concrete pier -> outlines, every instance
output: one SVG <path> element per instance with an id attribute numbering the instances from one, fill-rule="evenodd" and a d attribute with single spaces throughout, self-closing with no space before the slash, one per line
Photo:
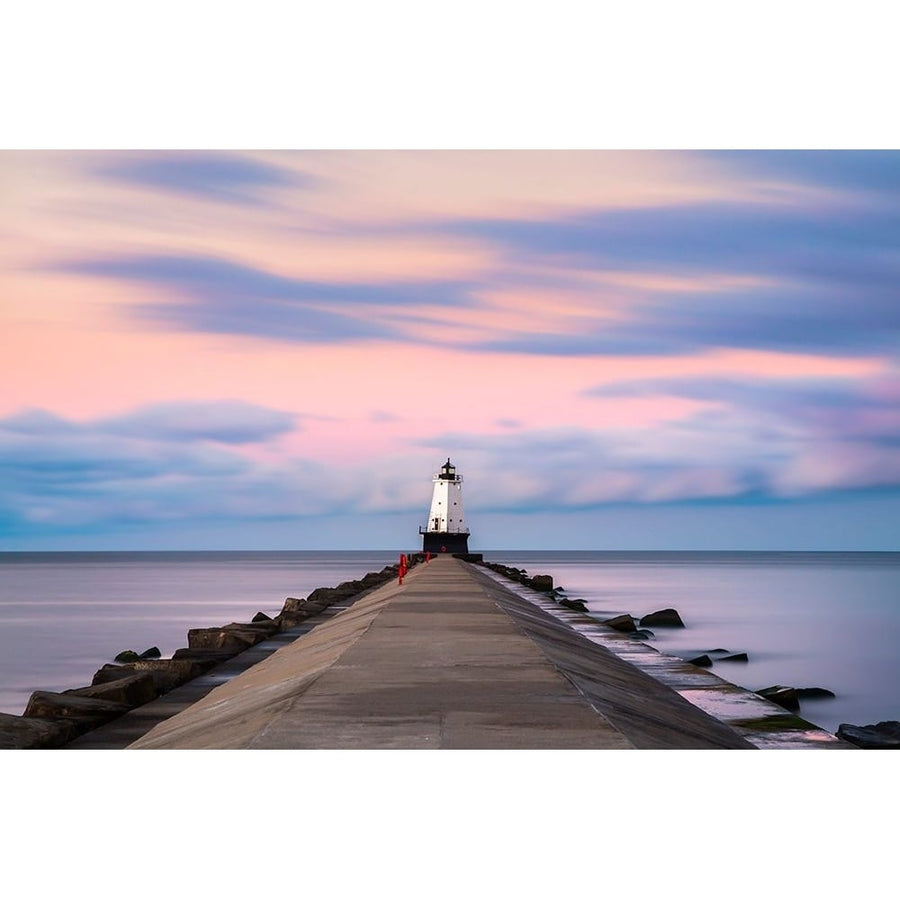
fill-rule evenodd
<path id="1" fill-rule="evenodd" d="M 395 583 L 381 587 L 159 725 L 131 744 L 131 748 L 304 748 L 308 749 L 447 748 L 509 749 L 752 748 L 741 736 L 648 675 L 549 616 L 470 564 L 443 555 L 411 571 L 401 586 Z"/>

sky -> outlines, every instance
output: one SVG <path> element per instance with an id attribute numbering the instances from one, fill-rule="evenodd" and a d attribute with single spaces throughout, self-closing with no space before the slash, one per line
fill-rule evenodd
<path id="1" fill-rule="evenodd" d="M 449 455 L 461 474 L 472 549 L 808 549 L 900 550 L 900 153 L 892 151 L 325 151 L 8 151 L 0 152 L 0 550 L 135 549 L 415 549 L 429 508 L 432 475 Z"/>

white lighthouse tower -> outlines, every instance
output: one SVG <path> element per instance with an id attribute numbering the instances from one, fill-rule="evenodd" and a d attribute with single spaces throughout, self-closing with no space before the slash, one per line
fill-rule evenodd
<path id="1" fill-rule="evenodd" d="M 423 551 L 458 553 L 468 553 L 468 541 L 469 533 L 464 514 L 461 489 L 462 479 L 448 457 L 447 461 L 433 477 L 433 493 L 429 515 L 428 523 L 419 529 L 423 537 Z"/>

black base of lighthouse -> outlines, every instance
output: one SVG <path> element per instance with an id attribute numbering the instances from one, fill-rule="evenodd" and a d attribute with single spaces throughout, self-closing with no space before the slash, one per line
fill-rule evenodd
<path id="1" fill-rule="evenodd" d="M 423 532 L 423 552 L 429 552 L 433 554 L 444 553 L 468 553 L 468 533 L 430 532 Z"/>

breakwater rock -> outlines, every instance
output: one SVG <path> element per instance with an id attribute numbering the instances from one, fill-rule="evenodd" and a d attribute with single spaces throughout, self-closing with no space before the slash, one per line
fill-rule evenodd
<path id="1" fill-rule="evenodd" d="M 749 655 L 745 652 L 734 652 L 721 648 L 684 650 L 676 654 L 687 662 L 708 667 L 720 662 L 749 662 Z M 703 662 L 694 662 L 700 658 Z"/>
<path id="2" fill-rule="evenodd" d="M 624 614 L 603 620 L 602 624 L 622 632 L 635 632 L 637 629 L 634 618 L 628 614 Z"/>
<path id="3" fill-rule="evenodd" d="M 318 587 L 305 598 L 287 597 L 280 612 L 273 618 L 259 611 L 248 623 L 234 622 L 219 626 L 190 629 L 187 634 L 187 647 L 177 649 L 170 658 L 161 658 L 159 648 L 152 647 L 140 654 L 125 650 L 116 656 L 117 662 L 103 665 L 94 675 L 90 685 L 61 692 L 35 690 L 21 716 L 0 714 L 0 749 L 36 749 L 61 747 L 83 734 L 194 679 L 269 637 L 295 627 L 337 603 L 346 601 L 399 577 L 399 566 L 390 565 L 377 572 L 366 573 L 362 578 L 344 582 L 334 587 Z M 408 560 L 409 568 L 425 561 L 424 554 L 411 554 Z"/>
<path id="4" fill-rule="evenodd" d="M 667 608 L 642 616 L 639 622 L 641 627 L 648 626 L 656 626 L 685 627 L 684 623 L 676 609 L 671 608 Z"/>
<path id="5" fill-rule="evenodd" d="M 158 694 L 165 693 L 203 673 L 219 660 L 216 659 L 208 665 L 204 665 L 198 661 L 179 657 L 180 650 L 176 652 L 171 659 L 143 660 L 121 665 L 106 664 L 93 675 L 92 686 L 105 684 L 138 674 L 147 674 L 153 682 Z M 224 654 L 220 658 L 229 658 L 231 654 Z"/>
<path id="6" fill-rule="evenodd" d="M 158 647 L 154 646 L 139 654 L 133 650 L 126 650 L 121 652 L 114 657 L 114 661 L 124 663 L 135 661 L 139 659 L 152 659 L 161 657 L 161 653 Z"/>
<path id="7" fill-rule="evenodd" d="M 588 609 L 584 601 L 580 599 L 570 599 L 564 597 L 558 601 L 561 606 L 580 612 L 588 612 Z"/>
<path id="8" fill-rule="evenodd" d="M 883 721 L 873 725 L 857 726 L 850 724 L 841 724 L 838 729 L 837 736 L 864 749 L 900 749 L 900 722 L 893 720 Z"/>
<path id="9" fill-rule="evenodd" d="M 817 699 L 834 698 L 835 694 L 831 691 L 820 687 L 798 688 L 790 686 L 776 685 L 755 691 L 755 693 L 791 711 L 799 711 L 801 699 Z"/>

